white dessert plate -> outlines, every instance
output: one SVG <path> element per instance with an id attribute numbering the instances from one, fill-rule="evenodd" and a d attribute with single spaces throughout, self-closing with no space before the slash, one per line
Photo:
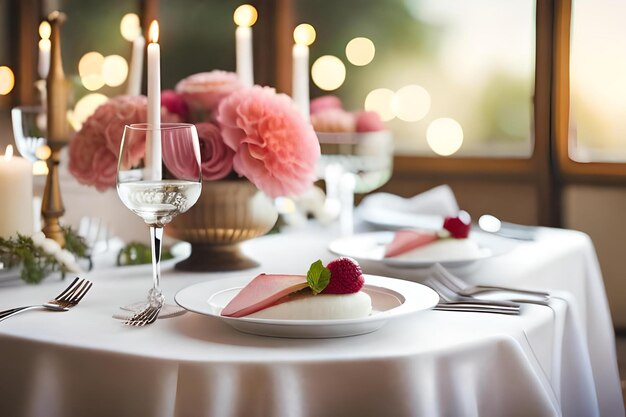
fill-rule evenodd
<path id="1" fill-rule="evenodd" d="M 387 321 L 433 308 L 439 301 L 438 295 L 428 287 L 414 282 L 372 275 L 365 275 L 365 285 L 363 289 L 371 298 L 373 310 L 370 316 L 357 319 L 325 320 L 287 320 L 225 317 L 220 314 L 225 305 L 249 282 L 250 278 L 233 278 L 204 282 L 180 290 L 175 297 L 176 303 L 186 310 L 219 319 L 241 332 L 265 336 L 292 338 L 330 338 L 351 336 L 369 333 L 381 328 Z"/>
<path id="2" fill-rule="evenodd" d="M 438 263 L 446 267 L 460 267 L 504 252 L 508 248 L 498 247 L 499 242 L 481 233 L 472 232 L 468 238 L 476 242 L 479 248 L 478 253 L 465 256 L 460 256 L 456 254 L 443 254 L 437 257 L 393 258 L 384 258 L 385 246 L 392 241 L 395 232 L 389 231 L 363 233 L 337 239 L 330 243 L 329 250 L 334 254 L 352 258 L 360 262 L 376 262 L 399 268 L 426 268 Z"/>

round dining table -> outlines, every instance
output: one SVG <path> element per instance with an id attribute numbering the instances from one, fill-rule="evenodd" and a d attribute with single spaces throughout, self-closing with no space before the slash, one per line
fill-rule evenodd
<path id="1" fill-rule="evenodd" d="M 548 305 L 522 304 L 520 315 L 426 310 L 391 319 L 381 328 L 368 334 L 348 337 L 307 339 L 269 337 L 239 332 L 217 317 L 189 312 L 141 328 L 129 327 L 112 318 L 122 306 L 144 297 L 151 284 L 150 265 L 116 267 L 105 255 L 91 272 L 81 275 L 95 283 L 85 298 L 68 312 L 30 311 L 0 322 L 0 416 L 184 416 L 307 416 L 625 416 L 616 359 L 613 329 L 600 269 L 590 237 L 577 231 L 540 228 L 534 241 L 507 241 L 507 251 L 451 272 L 468 282 L 547 290 L 551 295 Z M 260 273 L 305 274 L 310 264 L 319 258 L 325 263 L 336 257 L 327 248 L 335 236 L 323 228 L 305 227 L 250 240 L 243 245 L 244 252 L 261 263 L 257 268 L 235 272 L 191 273 L 174 270 L 175 259 L 163 263 L 162 287 L 169 303 L 184 288 L 207 281 L 251 280 Z M 16 280 L 0 282 L 0 309 L 47 301 L 69 284 L 51 276 L 39 285 L 28 285 Z M 393 268 L 380 263 L 361 263 L 365 273 L 416 281 L 423 280 L 424 270 Z"/>

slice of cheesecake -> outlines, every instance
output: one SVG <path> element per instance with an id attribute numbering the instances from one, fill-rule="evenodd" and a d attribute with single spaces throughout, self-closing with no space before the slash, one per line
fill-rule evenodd
<path id="1" fill-rule="evenodd" d="M 385 247 L 385 257 L 394 257 L 437 241 L 440 238 L 436 232 L 405 229 L 395 232 L 393 240 Z"/>
<path id="2" fill-rule="evenodd" d="M 222 316 L 237 317 L 243 317 L 268 307 L 276 303 L 284 297 L 292 293 L 308 287 L 306 275 L 261 274 L 256 277 L 235 296 L 224 308 L 221 313 Z"/>

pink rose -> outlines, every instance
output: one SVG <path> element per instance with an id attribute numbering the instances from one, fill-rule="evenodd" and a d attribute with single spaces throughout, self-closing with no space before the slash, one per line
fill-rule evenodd
<path id="1" fill-rule="evenodd" d="M 311 122 L 316 132 L 339 132 L 343 133 L 350 132 L 354 132 L 356 128 L 356 121 L 353 114 L 342 109 L 334 108 L 328 108 L 311 115 Z"/>
<path id="2" fill-rule="evenodd" d="M 328 109 L 344 109 L 341 100 L 337 96 L 331 95 L 326 95 L 314 99 L 310 101 L 310 113 L 313 114 L 317 113 L 320 111 Z"/>
<path id="3" fill-rule="evenodd" d="M 189 119 L 189 109 L 185 101 L 181 95 L 177 93 L 173 90 L 164 90 L 161 94 L 161 105 L 166 108 L 169 113 L 179 116 L 180 121 L 185 121 Z"/>
<path id="4" fill-rule="evenodd" d="M 225 142 L 220 131 L 219 127 L 211 123 L 200 123 L 196 125 L 198 133 L 200 146 L 201 161 L 203 180 L 217 180 L 225 177 L 233 170 L 233 160 L 235 153 Z"/>
<path id="5" fill-rule="evenodd" d="M 194 74 L 183 79 L 176 86 L 176 90 L 183 98 L 191 109 L 197 112 L 206 113 L 213 113 L 217 108 L 223 99 L 233 92 L 242 87 L 242 86 L 236 73 L 217 70 Z"/>
<path id="6" fill-rule="evenodd" d="M 373 132 L 385 130 L 385 127 L 378 113 L 371 111 L 363 111 L 355 113 L 356 125 L 356 132 Z"/>
<path id="7" fill-rule="evenodd" d="M 255 86 L 238 90 L 222 101 L 218 111 L 218 120 L 222 128 L 222 134 L 225 142 L 235 153 L 233 164 L 234 170 L 241 176 L 245 176 L 261 190 L 271 197 L 277 197 L 283 195 L 297 195 L 307 190 L 316 178 L 315 173 L 315 164 L 320 155 L 319 143 L 311 125 L 306 122 L 297 108 L 289 97 L 283 94 L 277 94 L 272 88 Z"/>
<path id="8" fill-rule="evenodd" d="M 125 125 L 145 123 L 147 118 L 147 98 L 143 96 L 119 96 L 110 99 L 100 106 L 96 110 L 87 120 L 79 131 L 75 134 L 70 143 L 70 150 L 69 171 L 83 184 L 95 186 L 100 192 L 114 186 L 118 159 Z M 123 167 L 130 167 L 138 164 L 145 154 L 145 137 L 134 136 L 131 143 L 127 143 L 127 151 L 123 162 Z M 162 107 L 162 122 L 166 123 L 175 120 L 177 116 L 170 114 L 166 109 Z"/>

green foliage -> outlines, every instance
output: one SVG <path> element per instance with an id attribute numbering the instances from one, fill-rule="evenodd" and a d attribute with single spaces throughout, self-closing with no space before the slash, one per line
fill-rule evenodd
<path id="1" fill-rule="evenodd" d="M 151 263 L 152 258 L 150 246 L 140 243 L 134 242 L 127 245 L 123 248 L 120 251 L 117 258 L 117 266 L 132 265 L 138 265 Z M 161 253 L 161 260 L 173 259 L 173 255 L 167 250 L 163 250 Z"/>
<path id="2" fill-rule="evenodd" d="M 0 260 L 6 268 L 21 267 L 21 278 L 28 283 L 38 283 L 47 276 L 55 272 L 67 272 L 62 265 L 54 256 L 47 253 L 40 247 L 35 245 L 31 237 L 19 234 L 8 239 L 0 238 Z M 85 258 L 87 248 L 82 237 L 78 236 L 71 228 L 68 227 L 63 229 L 64 236 L 67 244 L 65 249 L 72 253 L 78 258 Z"/>
<path id="3" fill-rule="evenodd" d="M 312 290 L 314 294 L 318 294 L 324 290 L 328 284 L 330 280 L 330 270 L 324 266 L 321 260 L 317 260 L 316 262 L 312 263 L 308 272 L 307 273 L 307 281 L 309 286 Z"/>

